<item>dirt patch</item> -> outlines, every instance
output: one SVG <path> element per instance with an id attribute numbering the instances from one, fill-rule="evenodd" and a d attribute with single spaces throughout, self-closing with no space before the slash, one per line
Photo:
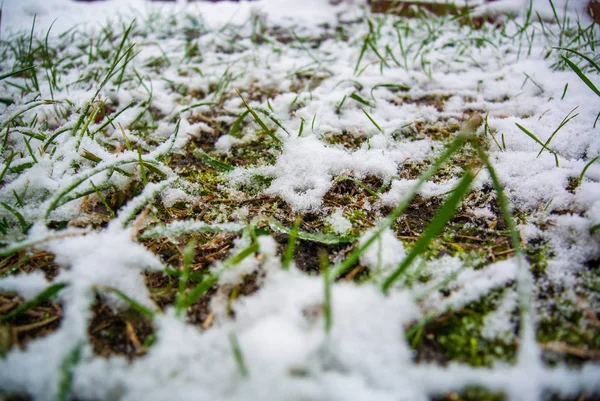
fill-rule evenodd
<path id="1" fill-rule="evenodd" d="M 12 274 L 17 274 L 21 273 L 28 274 L 38 270 L 43 271 L 46 279 L 50 281 L 55 278 L 58 274 L 60 267 L 54 263 L 54 255 L 44 251 L 40 251 L 32 253 L 24 251 L 22 251 L 5 258 L 5 259 L 0 262 L 0 276 Z"/>
<path id="2" fill-rule="evenodd" d="M 97 296 L 96 301 L 92 307 L 93 317 L 89 325 L 88 332 L 89 339 L 95 354 L 105 357 L 116 355 L 126 356 L 129 360 L 145 354 L 152 338 L 154 331 L 154 327 L 151 321 L 144 317 L 139 313 L 133 310 L 115 311 Z"/>
<path id="3" fill-rule="evenodd" d="M 25 348 L 29 342 L 38 338 L 43 337 L 57 330 L 60 325 L 62 317 L 62 305 L 54 301 L 46 301 L 35 306 L 7 321 L 0 323 L 0 355 L 7 353 L 14 347 Z M 3 318 L 20 306 L 24 304 L 24 300 L 20 297 L 16 295 L 8 293 L 0 293 L 0 318 Z"/>

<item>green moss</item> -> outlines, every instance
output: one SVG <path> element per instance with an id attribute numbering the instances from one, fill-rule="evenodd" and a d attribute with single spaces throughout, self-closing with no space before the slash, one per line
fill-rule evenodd
<path id="1" fill-rule="evenodd" d="M 233 166 L 237 166 L 241 167 L 252 166 L 271 165 L 276 162 L 279 151 L 275 148 L 267 145 L 273 141 L 263 133 L 259 133 L 257 138 L 232 147 L 226 158 L 225 162 Z"/>
<path id="2" fill-rule="evenodd" d="M 487 339 L 482 336 L 485 315 L 495 310 L 505 289 L 497 289 L 477 301 L 470 303 L 460 311 L 447 313 L 428 323 L 420 330 L 409 330 L 409 339 L 416 348 L 417 352 L 423 352 L 430 353 L 432 349 L 445 360 L 466 363 L 475 367 L 491 366 L 498 361 L 513 362 L 516 356 L 516 344 L 506 342 L 500 339 Z"/>
<path id="3" fill-rule="evenodd" d="M 476 387 L 467 387 L 458 393 L 454 392 L 446 394 L 433 398 L 433 401 L 446 401 L 450 400 L 455 401 L 502 401 L 506 400 L 506 396 L 502 393 L 498 392 L 493 392 L 485 389 L 481 387 Z"/>
<path id="4" fill-rule="evenodd" d="M 203 194 L 214 194 L 217 190 L 217 186 L 223 182 L 223 175 L 212 167 L 202 165 L 200 166 L 188 166 L 184 167 L 178 171 L 179 175 L 192 183 L 199 184 L 203 190 Z"/>
<path id="5" fill-rule="evenodd" d="M 525 253 L 527 260 L 530 264 L 531 270 L 535 277 L 539 277 L 544 274 L 548 264 L 549 249 L 546 241 L 541 239 L 538 240 L 530 241 L 527 245 L 525 249 Z"/>
<path id="6" fill-rule="evenodd" d="M 362 144 L 369 139 L 365 136 L 354 135 L 344 130 L 341 134 L 332 133 L 326 134 L 321 138 L 327 143 L 333 145 L 341 145 L 348 149 L 352 150 L 356 150 L 361 148 Z"/>
<path id="7" fill-rule="evenodd" d="M 542 297 L 553 299 L 552 305 L 543 315 L 538 323 L 537 330 L 537 338 L 540 343 L 545 343 L 558 342 L 578 349 L 584 352 L 588 351 L 595 352 L 600 352 L 600 337 L 597 330 L 588 320 L 585 314 L 584 306 L 576 304 L 562 296 L 562 289 L 547 285 Z M 554 364 L 558 362 L 565 362 L 568 364 L 579 365 L 586 359 L 568 352 L 562 353 L 558 353 L 550 351 L 545 351 L 543 355 L 546 362 L 550 364 Z"/>
<path id="8" fill-rule="evenodd" d="M 256 196 L 269 187 L 274 178 L 272 177 L 268 177 L 260 175 L 253 175 L 251 184 L 241 186 L 239 189 L 247 194 L 251 196 Z"/>

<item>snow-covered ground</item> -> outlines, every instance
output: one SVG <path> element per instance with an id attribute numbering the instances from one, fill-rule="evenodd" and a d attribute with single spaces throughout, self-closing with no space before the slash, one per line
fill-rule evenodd
<path id="1" fill-rule="evenodd" d="M 150 3 L 141 0 L 86 3 L 63 0 L 7 0 L 2 7 L 2 40 L 15 45 L 3 44 L 0 75 L 28 65 L 15 65 L 25 51 L 35 14 L 35 46 L 53 48 L 50 66 L 44 64 L 44 49 L 35 55 L 37 88 L 23 73 L 0 80 L 4 102 L 0 105 L 3 171 L 0 194 L 5 222 L 2 256 L 45 250 L 61 268 L 50 284 L 41 271 L 18 273 L 3 265 L 0 290 L 32 300 L 51 284 L 64 284 L 57 293 L 63 308 L 60 328 L 21 347 L 11 347 L 0 363 L 0 392 L 31 395 L 34 399 L 145 400 L 421 400 L 474 385 L 505 393 L 510 400 L 539 400 L 548 392 L 567 397 L 582 393 L 600 395 L 600 367 L 591 357 L 575 366 L 543 360 L 535 329 L 551 308 L 541 302 L 544 286 L 563 289 L 566 299 L 600 307 L 600 294 L 588 284 L 597 282 L 600 243 L 600 163 L 589 163 L 600 155 L 600 96 L 590 86 L 600 87 L 600 74 L 584 58 L 556 47 L 569 47 L 595 60 L 600 29 L 592 24 L 583 2 L 555 3 L 556 15 L 547 2 L 500 2 L 484 5 L 490 14 L 502 11 L 503 30 L 486 24 L 479 31 L 447 19 L 408 20 L 372 15 L 358 0 L 334 6 L 325 0 L 265 0 L 236 3 Z M 405 244 L 386 222 L 387 213 L 411 193 L 418 180 L 402 168 L 431 164 L 455 135 L 480 115 L 486 120 L 475 127 L 515 212 L 522 246 L 544 243 L 545 268 L 542 280 L 530 272 L 533 258 L 522 258 L 511 249 L 492 261 L 462 252 L 418 256 L 406 278 L 396 281 L 385 294 L 380 287 L 409 253 L 413 243 Z M 377 229 L 358 226 L 349 211 L 375 216 L 381 233 L 359 257 L 372 276 L 368 282 L 336 281 L 331 288 L 331 329 L 325 329 L 328 304 L 323 277 L 304 273 L 298 266 L 282 269 L 283 254 L 270 208 L 250 207 L 249 199 L 275 199 L 288 214 L 318 215 L 334 239 L 357 234 L 355 244 L 366 244 Z M 168 263 L 142 241 L 157 236 L 181 245 L 184 232 L 231 232 L 235 237 L 225 259 L 211 263 L 208 276 L 222 289 L 211 299 L 211 318 L 205 331 L 186 321 L 175 304 L 160 313 L 144 280 L 143 271 L 163 272 Z M 416 362 L 405 329 L 474 302 L 499 289 L 504 289 L 494 311 L 486 315 L 482 336 L 517 346 L 513 363 L 501 361 L 483 369 L 463 363 Z M 135 302 L 151 315 L 157 338 L 142 357 L 96 356 L 87 334 L 97 293 L 117 311 Z M 422 199 L 448 199 L 465 171 L 474 170 L 473 197 L 466 201 L 461 212 L 487 224 L 491 233 L 505 222 L 490 202 L 476 203 L 478 195 L 497 202 L 490 175 L 473 152 L 470 158 L 418 189 Z M 165 162 L 205 136 L 217 137 L 207 157 L 211 166 L 223 170 L 214 191 L 229 201 L 219 211 L 210 201 L 209 185 L 182 177 L 188 158 L 180 164 Z M 341 175 L 360 180 L 376 177 L 385 189 L 358 206 L 332 205 L 325 200 Z M 133 181 L 146 184 L 111 217 L 102 220 L 85 206 L 88 198 L 115 188 L 130 188 Z M 191 211 L 197 204 L 209 208 L 203 221 L 183 220 L 163 226 L 156 203 L 168 208 L 180 202 Z M 237 149 L 256 144 L 275 144 L 248 165 L 235 165 Z M 232 300 L 228 291 L 253 273 L 259 277 L 259 291 Z M 268 136 L 249 113 L 237 133 L 229 130 L 246 108 L 245 102 L 268 123 Z M 559 56 L 564 55 L 580 66 L 591 84 L 586 84 Z M 117 60 L 115 72 L 95 96 L 113 57 Z M 137 20 L 122 48 L 118 46 L 133 17 Z M 113 107 L 113 122 L 106 119 L 100 105 Z M 332 260 L 334 270 L 344 264 L 342 251 Z M 580 321 L 599 336 L 592 317 Z M 434 129 L 442 139 L 423 134 L 422 126 Z M 184 304 L 189 294 L 183 287 L 177 295 Z M 220 157 L 234 168 L 214 161 Z"/>

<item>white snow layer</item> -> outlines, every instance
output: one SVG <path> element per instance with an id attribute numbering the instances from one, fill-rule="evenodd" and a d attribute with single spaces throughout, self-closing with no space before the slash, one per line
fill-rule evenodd
<path id="1" fill-rule="evenodd" d="M 405 60 L 407 65 L 382 68 L 375 54 L 366 53 L 358 75 L 354 70 L 368 24 L 348 27 L 349 41 L 341 42 L 325 38 L 319 49 L 253 46 L 248 40 L 228 42 L 221 37 L 220 27 L 253 19 L 262 25 L 291 27 L 308 36 L 334 27 L 339 20 L 354 21 L 366 14 L 351 1 L 334 8 L 327 0 L 284 1 L 280 0 L 218 4 L 196 3 L 153 4 L 140 0 L 130 1 L 125 9 L 117 0 L 87 4 L 63 0 L 12 0 L 3 4 L 2 36 L 30 27 L 34 14 L 41 33 L 58 17 L 51 33 L 57 35 L 77 23 L 82 28 L 114 18 L 118 11 L 139 16 L 192 14 L 201 18 L 208 32 L 197 39 L 205 60 L 202 64 L 204 78 L 177 72 L 176 61 L 183 59 L 181 44 L 166 36 L 160 49 L 144 42 L 137 67 L 166 51 L 174 65 L 163 76 L 147 78 L 156 91 L 152 106 L 169 116 L 182 106 L 164 92 L 166 81 L 185 82 L 192 88 L 205 91 L 227 72 L 239 89 L 258 83 L 281 92 L 269 104 L 291 134 L 275 133 L 284 143 L 274 165 L 258 165 L 229 172 L 230 186 L 249 184 L 256 175 L 273 179 L 262 192 L 280 197 L 296 211 L 318 211 L 335 178 L 343 173 L 359 179 L 375 175 L 391 187 L 376 206 L 394 206 L 415 182 L 401 177 L 403 162 L 424 163 L 441 150 L 423 136 L 411 141 L 396 141 L 399 127 L 464 119 L 466 109 L 488 111 L 489 127 L 499 144 L 489 139 L 492 160 L 514 207 L 538 217 L 551 227 L 544 232 L 531 222 L 521 228 L 525 241 L 543 237 L 555 253 L 548 263 L 549 279 L 569 283 L 585 261 L 600 257 L 599 234 L 590 235 L 590 228 L 600 223 L 600 167 L 592 165 L 575 193 L 567 189 L 572 178 L 578 177 L 588 161 L 600 154 L 600 137 L 594 123 L 598 110 L 598 97 L 571 71 L 554 72 L 545 56 L 543 31 L 536 32 L 530 54 L 511 41 L 493 34 L 494 46 L 468 47 L 468 57 L 457 56 L 453 49 L 464 37 L 459 27 L 444 27 L 434 41 L 435 51 Z M 74 371 L 73 394 L 82 399 L 113 400 L 428 400 L 430 395 L 475 384 L 506 392 L 514 399 L 536 400 L 542 387 L 566 396 L 600 391 L 600 366 L 586 363 L 580 370 L 541 366 L 535 343 L 526 342 L 517 365 L 477 369 L 453 363 L 446 367 L 414 363 L 404 335 L 404 327 L 424 317 L 423 312 L 461 306 L 519 278 L 516 263 L 512 258 L 476 270 L 464 267 L 458 258 L 444 257 L 424 264 L 434 278 L 427 286 L 415 285 L 414 290 L 397 288 L 385 297 L 373 285 L 333 284 L 333 329 L 328 336 L 324 330 L 323 281 L 296 271 L 280 272 L 275 243 L 271 237 L 260 237 L 261 260 L 251 257 L 221 276 L 222 284 L 238 283 L 243 274 L 264 269 L 264 284 L 256 294 L 234 300 L 235 319 L 217 315 L 214 326 L 202 333 L 170 311 L 156 316 L 157 341 L 144 356 L 130 362 L 120 357 L 94 357 L 86 335 L 96 290 L 116 308 L 124 304 L 112 291 L 116 289 L 154 310 L 140 271 L 163 268 L 160 260 L 133 239 L 129 219 L 159 192 L 165 204 L 193 200 L 186 191 L 150 184 L 142 195 L 125 206 L 111 225 L 102 231 L 60 236 L 36 223 L 27 239 L 53 253 L 62 269 L 55 281 L 69 284 L 60 294 L 65 313 L 59 330 L 10 353 L 0 361 L 0 390 L 30 393 L 37 400 L 53 400 L 58 393 L 64 359 L 81 345 L 81 358 Z M 74 138 L 60 137 L 56 159 L 42 157 L 27 173 L 3 185 L 0 200 L 12 203 L 12 191 L 27 186 L 30 194 L 59 193 L 73 183 Z M 392 270 L 404 257 L 404 245 L 387 229 L 359 261 L 374 270 Z M 98 182 L 123 183 L 103 169 L 115 165 L 132 174 L 138 155 L 127 151 L 115 156 L 85 136 L 81 146 L 102 158 L 102 163 L 85 171 L 97 170 Z M 48 285 L 41 273 L 0 278 L 0 288 L 31 300 Z M 485 337 L 507 337 L 516 295 L 509 288 L 498 310 L 486 318 Z M 22 210 L 28 219 L 41 221 L 46 213 L 68 220 L 78 215 L 81 202 L 70 202 L 52 211 L 48 202 Z M 448 98 L 442 111 L 430 105 L 395 104 L 396 95 L 380 85 L 390 83 L 407 85 L 412 99 Z M 573 109 L 579 114 L 558 132 L 549 146 L 558 154 L 559 164 L 547 150 L 538 157 L 540 145 L 514 124 L 519 123 L 545 142 Z M 323 75 L 319 86 L 292 93 L 293 77 L 307 65 Z M 173 149 L 181 149 L 189 137 L 213 130 L 205 123 L 190 124 L 184 117 Z M 526 14 L 528 1 L 492 2 L 479 11 Z M 258 126 L 251 121 L 239 139 L 223 135 L 216 146 L 220 153 L 253 138 Z M 456 180 L 428 182 L 419 192 L 426 198 L 451 192 Z M 147 160 L 169 151 L 175 124 L 161 123 L 155 135 L 165 141 Z M 365 141 L 353 152 L 322 140 L 330 135 L 348 135 Z M 139 87 L 129 92 L 105 92 L 120 106 L 147 96 Z M 414 21 L 400 21 L 411 27 L 412 36 L 404 38 L 416 49 L 426 36 Z M 90 99 L 87 91 L 75 88 L 60 95 L 82 105 Z M 328 220 L 339 233 L 351 228 L 339 209 Z M 389 22 L 382 24 L 382 40 L 389 40 L 397 54 L 396 33 Z M 364 108 L 378 125 L 378 129 L 350 96 L 357 91 L 373 105 Z M 572 21 L 578 12 L 584 25 L 590 20 L 581 13 L 581 0 L 566 7 Z M 234 341 L 238 342 L 248 374 L 245 378 L 234 356 Z M 554 19 L 545 1 L 531 3 L 544 19 Z M 141 111 L 137 105 L 119 117 L 125 127 Z M 430 290 L 452 275 L 447 297 Z M 241 110 L 238 97 L 225 103 L 234 113 Z M 20 106 L 0 107 L 3 115 L 15 114 Z M 482 172 L 476 185 L 489 185 L 489 178 Z M 243 224 L 229 222 L 227 227 L 240 231 Z M 236 251 L 248 245 L 243 238 L 236 243 Z M 546 212 L 572 210 L 546 218 Z M 420 307 L 414 300 L 426 288 Z M 34 149 L 42 145 L 37 139 L 30 140 Z M 291 102 L 301 106 L 290 114 Z M 597 87 L 599 76 L 589 73 Z M 479 209 L 478 215 L 489 216 L 488 211 Z M 186 222 L 172 225 L 185 230 Z M 344 96 L 349 99 L 335 111 Z M 41 98 L 49 97 L 44 86 Z"/>

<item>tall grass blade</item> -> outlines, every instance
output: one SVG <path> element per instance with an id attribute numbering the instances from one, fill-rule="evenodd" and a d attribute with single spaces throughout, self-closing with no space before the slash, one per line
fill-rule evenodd
<path id="1" fill-rule="evenodd" d="M 324 329 L 327 335 L 331 332 L 332 324 L 333 323 L 332 316 L 331 288 L 332 284 L 332 279 L 329 273 L 329 267 L 330 265 L 327 253 L 323 248 L 319 252 L 319 258 L 321 274 L 323 278 L 324 286 L 324 299 L 323 303 L 324 323 Z"/>
<path id="2" fill-rule="evenodd" d="M 414 260 L 415 258 L 423 253 L 430 242 L 442 231 L 446 224 L 453 216 L 457 208 L 469 189 L 471 184 L 476 176 L 470 171 L 468 171 L 459 182 L 450 196 L 442 206 L 419 240 L 402 261 L 398 267 L 384 282 L 382 286 L 382 290 L 385 294 L 393 284 L 406 270 Z"/>
<path id="3" fill-rule="evenodd" d="M 519 301 L 521 313 L 521 332 L 523 333 L 526 325 L 532 324 L 530 315 L 529 317 L 531 292 L 529 286 L 524 280 L 522 275 L 525 268 L 524 263 L 524 256 L 519 233 L 514 219 L 509 201 L 504 192 L 503 186 L 498 177 L 494 167 L 483 149 L 475 144 L 479 157 L 488 171 L 495 191 L 497 195 L 499 206 L 510 236 L 511 244 L 516 256 L 520 271 L 518 283 L 519 289 Z"/>
<path id="4" fill-rule="evenodd" d="M 71 391 L 72 393 L 73 375 L 74 371 L 81 358 L 81 354 L 82 344 L 77 344 L 65 357 L 62 362 L 60 368 L 60 373 L 58 387 L 58 393 L 55 399 L 57 401 L 68 401 L 72 399 Z"/>
<path id="5" fill-rule="evenodd" d="M 357 262 L 360 256 L 382 233 L 386 228 L 390 227 L 407 207 L 426 181 L 430 179 L 454 154 L 460 150 L 469 136 L 460 134 L 457 137 L 423 174 L 420 175 L 416 183 L 401 201 L 383 221 L 369 238 L 348 255 L 346 259 L 333 267 L 330 271 L 331 279 L 335 279 L 344 273 Z"/>
<path id="6" fill-rule="evenodd" d="M 594 84 L 581 70 L 578 66 L 569 59 L 568 58 L 561 55 L 561 57 L 569 66 L 580 78 L 594 93 L 600 97 L 600 91 Z"/>
<path id="7" fill-rule="evenodd" d="M 245 362 L 241 348 L 236 334 L 232 332 L 229 335 L 230 344 L 232 349 L 234 359 L 239 370 L 241 374 L 244 378 L 249 378 L 249 372 Z"/>
<path id="8" fill-rule="evenodd" d="M 5 80 L 3 79 L 9 78 L 13 76 L 19 75 L 32 69 L 36 67 L 32 65 L 15 71 L 13 71 L 0 75 L 0 81 Z"/>
<path id="9" fill-rule="evenodd" d="M 589 168 L 593 164 L 597 161 L 600 160 L 600 155 L 595 157 L 586 164 L 579 177 L 578 181 L 577 186 L 580 186 L 583 181 L 584 178 L 586 173 Z"/>
<path id="10" fill-rule="evenodd" d="M 555 159 L 556 166 L 559 167 L 558 155 L 555 151 L 548 147 L 531 132 L 528 129 L 517 123 L 515 123 L 518 128 L 535 141 L 542 146 L 542 148 L 547 150 L 554 155 Z"/>
<path id="11" fill-rule="evenodd" d="M 554 49 L 562 50 L 570 52 L 586 60 L 587 61 L 600 73 L 600 65 L 594 61 L 594 60 L 582 53 L 577 51 L 577 50 L 567 48 L 559 47 L 554 47 Z"/>
<path id="12" fill-rule="evenodd" d="M 285 251 L 284 258 L 282 266 L 283 270 L 289 270 L 292 261 L 294 256 L 295 247 L 298 236 L 298 232 L 301 221 L 300 217 L 297 217 L 293 225 L 288 238 L 288 242 Z"/>
<path id="13" fill-rule="evenodd" d="M 187 288 L 190 274 L 190 269 L 194 259 L 195 251 L 196 241 L 193 240 L 188 243 L 184 249 L 183 254 L 183 264 L 181 272 L 181 276 L 179 278 L 179 285 L 177 297 L 176 302 L 176 312 L 177 316 L 181 316 L 185 299 L 185 292 Z"/>
<path id="14" fill-rule="evenodd" d="M 571 115 L 578 107 L 578 106 L 569 112 L 569 113 L 563 120 L 547 140 L 544 144 L 544 146 L 539 152 L 537 156 L 538 157 L 542 154 L 543 150 L 547 148 L 549 144 L 561 128 L 565 125 L 571 120 L 578 116 L 580 114 L 576 114 L 572 116 Z"/>

